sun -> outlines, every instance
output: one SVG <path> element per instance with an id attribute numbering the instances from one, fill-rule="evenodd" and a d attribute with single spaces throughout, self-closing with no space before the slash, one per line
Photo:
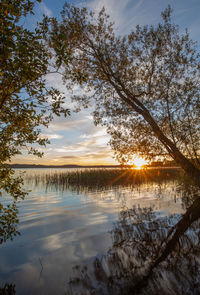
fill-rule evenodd
<path id="1" fill-rule="evenodd" d="M 143 158 L 139 157 L 136 157 L 133 162 L 133 163 L 136 167 L 137 169 L 141 169 L 142 166 L 146 164 L 146 162 Z"/>

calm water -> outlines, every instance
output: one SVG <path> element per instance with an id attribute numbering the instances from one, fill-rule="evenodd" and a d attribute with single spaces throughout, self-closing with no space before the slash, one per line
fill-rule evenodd
<path id="1" fill-rule="evenodd" d="M 27 169 L 27 174 L 25 178 L 25 187 L 33 191 L 23 200 L 18 202 L 19 216 L 19 222 L 18 229 L 21 235 L 0 245 L 0 281 L 3 286 L 5 282 L 16 284 L 16 294 L 64 294 L 70 277 L 73 275 L 73 267 L 76 265 L 90 264 L 95 257 L 99 257 L 107 252 L 112 243 L 111 237 L 109 231 L 111 231 L 114 223 L 118 220 L 120 211 L 125 208 L 128 209 L 138 205 L 142 208 L 147 207 L 152 207 L 154 212 L 160 216 L 170 216 L 171 214 L 183 212 L 181 196 L 177 191 L 177 184 L 174 180 L 162 183 L 148 183 L 138 186 L 118 186 L 95 190 L 72 187 L 63 191 L 52 186 L 48 188 L 42 181 L 36 184 L 33 175 L 55 173 L 55 169 Z M 3 198 L 5 203 L 9 201 L 8 197 Z M 65 172 L 67 169 L 59 170 L 59 172 Z"/>

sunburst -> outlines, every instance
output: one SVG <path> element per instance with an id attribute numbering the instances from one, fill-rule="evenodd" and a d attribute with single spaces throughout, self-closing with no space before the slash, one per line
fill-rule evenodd
<path id="1" fill-rule="evenodd" d="M 133 163 L 136 167 L 137 169 L 141 169 L 142 167 L 143 166 L 148 163 L 144 160 L 144 159 L 140 157 L 136 157 L 133 162 Z"/>

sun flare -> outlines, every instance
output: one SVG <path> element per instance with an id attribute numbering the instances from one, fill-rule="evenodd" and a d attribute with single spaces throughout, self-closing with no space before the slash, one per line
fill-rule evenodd
<path id="1" fill-rule="evenodd" d="M 146 161 L 142 158 L 138 157 L 134 159 L 133 163 L 136 167 L 137 169 L 141 169 L 142 166 L 146 164 Z"/>

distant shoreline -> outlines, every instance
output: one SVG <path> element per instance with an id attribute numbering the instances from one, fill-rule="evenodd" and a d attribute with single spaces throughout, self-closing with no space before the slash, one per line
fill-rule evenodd
<path id="1" fill-rule="evenodd" d="M 73 164 L 65 165 L 49 165 L 31 164 L 11 164 L 10 167 L 15 169 L 30 168 L 137 168 L 136 166 L 130 165 L 91 165 L 77 165 Z M 180 167 L 176 165 L 177 166 L 171 166 L 159 165 L 161 166 L 153 165 L 146 165 L 142 168 L 168 168 L 179 169 Z"/>
<path id="2" fill-rule="evenodd" d="M 10 167 L 13 168 L 130 168 L 134 166 L 130 165 L 123 165 L 125 166 L 117 165 L 77 165 L 73 164 L 65 165 L 49 165 L 31 164 L 11 164 Z"/>

